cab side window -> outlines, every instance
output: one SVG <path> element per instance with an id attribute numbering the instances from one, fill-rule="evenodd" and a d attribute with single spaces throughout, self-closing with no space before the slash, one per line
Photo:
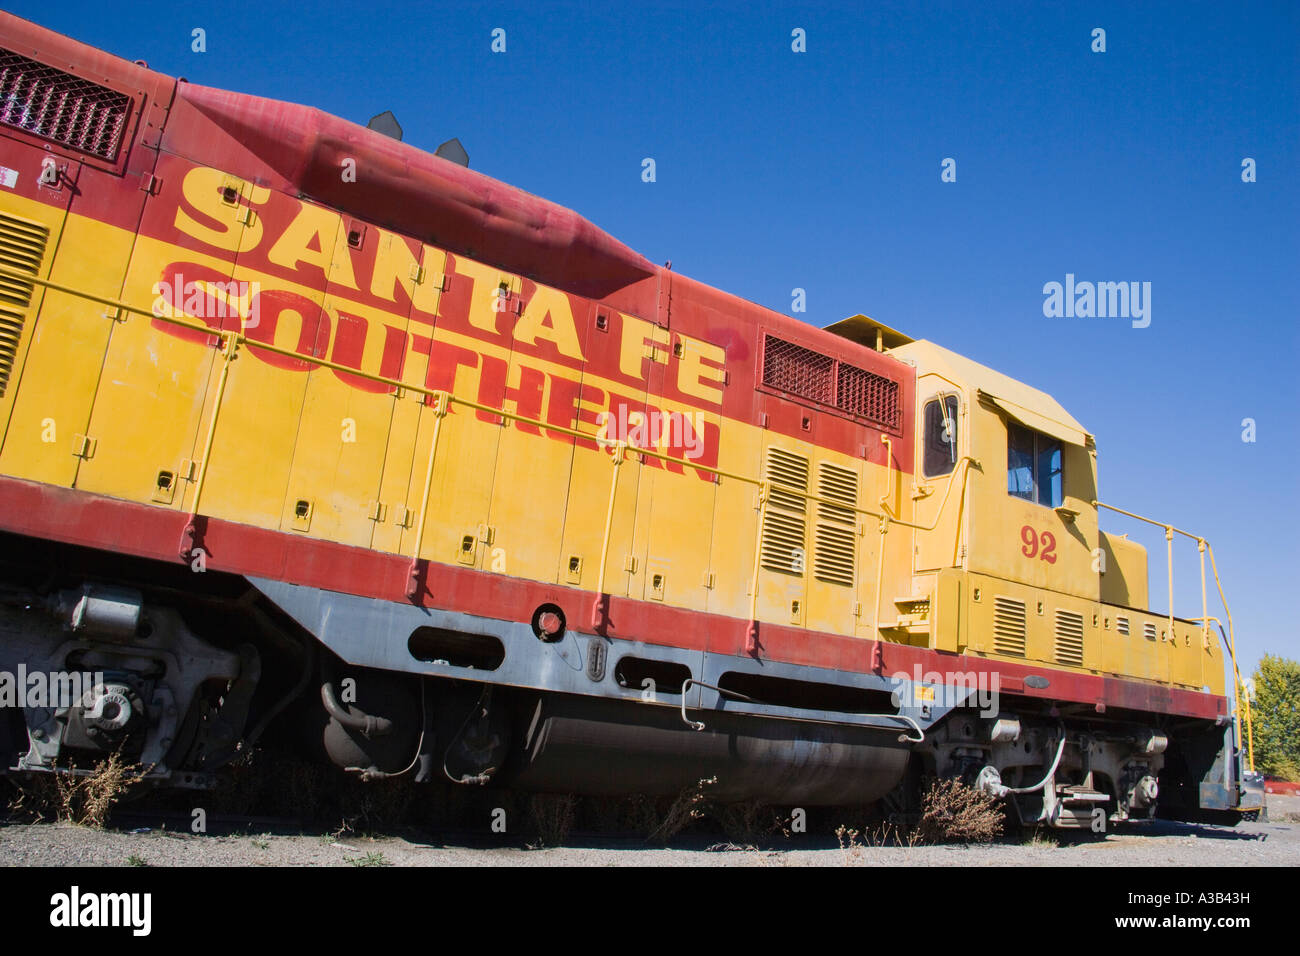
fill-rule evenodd
<path id="1" fill-rule="evenodd" d="M 954 470 L 958 457 L 958 399 L 954 396 L 944 396 L 929 402 L 925 405 L 922 467 L 924 477 L 935 477 L 949 474 Z"/>
<path id="2" fill-rule="evenodd" d="M 1008 494 L 1049 507 L 1059 507 L 1063 501 L 1062 449 L 1060 441 L 1008 421 Z"/>

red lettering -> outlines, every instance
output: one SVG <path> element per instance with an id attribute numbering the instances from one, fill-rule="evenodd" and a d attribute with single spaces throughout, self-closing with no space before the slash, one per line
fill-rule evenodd
<path id="1" fill-rule="evenodd" d="M 1022 542 L 1022 554 L 1026 557 L 1031 559 L 1036 557 L 1050 564 L 1055 564 L 1057 559 L 1055 554 L 1056 540 L 1053 534 L 1047 531 L 1039 533 L 1032 526 L 1026 525 L 1020 529 L 1020 535 Z"/>
<path id="2" fill-rule="evenodd" d="M 591 385 L 568 379 L 552 377 L 546 420 L 550 424 L 565 428 L 577 428 L 582 420 L 596 428 L 596 413 L 580 406 L 578 399 L 582 398 L 593 404 L 598 404 L 604 400 L 604 391 Z M 598 447 L 594 440 L 576 438 L 563 432 L 547 431 L 548 437 L 575 444 L 581 447 L 594 450 Z"/>
<path id="3" fill-rule="evenodd" d="M 366 319 L 339 310 L 331 361 L 361 370 L 368 327 Z M 385 341 L 379 374 L 387 379 L 400 380 L 405 358 L 406 332 L 385 324 Z M 395 387 L 343 372 L 336 369 L 333 373 L 345 384 L 373 394 L 394 393 Z"/>
<path id="4" fill-rule="evenodd" d="M 280 319 L 286 314 L 297 316 L 300 324 L 298 340 L 294 350 L 305 356 L 324 358 L 329 346 L 331 327 L 329 315 L 319 304 L 298 294 L 284 290 L 272 290 L 255 295 L 253 308 L 259 316 L 258 325 L 249 327 L 245 333 L 247 340 L 273 344 Z M 316 366 L 309 362 L 262 349 L 250 344 L 250 351 L 271 365 L 288 370 L 304 371 Z"/>
<path id="5" fill-rule="evenodd" d="M 1053 564 L 1057 561 L 1054 551 L 1056 543 L 1054 536 L 1049 532 L 1043 531 L 1041 537 L 1042 549 L 1039 556 L 1043 560 Z"/>
<path id="6" fill-rule="evenodd" d="M 238 331 L 242 324 L 236 307 L 224 300 L 220 300 L 205 288 L 207 284 L 229 284 L 229 275 L 212 268 L 191 263 L 175 262 L 167 265 L 152 292 L 166 304 L 171 314 L 199 320 L 215 331 Z M 187 328 L 155 316 L 151 321 L 152 327 L 185 341 L 208 346 L 216 345 L 215 337 L 195 329 Z"/>
<path id="7" fill-rule="evenodd" d="M 412 351 L 417 351 L 429 355 L 424 386 L 429 389 L 454 393 L 457 372 L 460 367 L 475 369 L 479 366 L 479 353 L 443 342 L 434 342 L 429 336 L 412 336 Z M 432 396 L 426 396 L 424 404 L 433 405 Z"/>
<path id="8" fill-rule="evenodd" d="M 480 404 L 511 410 L 523 416 L 534 419 L 541 419 L 546 385 L 546 375 L 540 370 L 516 364 L 512 368 L 504 360 L 484 355 L 477 399 Z M 516 421 L 515 425 L 526 434 L 541 435 L 540 430 L 536 426 Z M 480 410 L 477 414 L 480 420 L 497 424 L 501 417 Z M 511 386 L 508 381 L 510 371 L 517 372 L 518 386 Z"/>

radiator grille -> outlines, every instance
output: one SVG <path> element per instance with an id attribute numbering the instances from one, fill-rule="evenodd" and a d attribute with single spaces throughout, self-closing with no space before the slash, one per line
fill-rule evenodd
<path id="1" fill-rule="evenodd" d="M 890 428 L 897 428 L 899 424 L 899 384 L 877 374 L 841 363 L 838 370 L 836 405 L 850 414 L 869 419 Z"/>
<path id="2" fill-rule="evenodd" d="M 884 376 L 838 361 L 832 357 L 768 334 L 763 337 L 762 385 L 834 408 L 848 415 L 867 419 L 888 428 L 897 429 L 901 425 L 900 388 L 898 383 Z"/>
<path id="3" fill-rule="evenodd" d="M 768 334 L 764 341 L 762 380 L 764 385 L 829 405 L 833 400 L 834 379 L 833 374 L 834 360 L 830 357 Z"/>
<path id="4" fill-rule="evenodd" d="M 125 94 L 86 80 L 7 50 L 0 49 L 0 124 L 25 131 L 52 142 L 110 161 L 116 158 L 130 113 L 131 99 Z"/>
<path id="5" fill-rule="evenodd" d="M 818 504 L 814 548 L 814 577 L 824 582 L 850 587 L 854 585 L 856 576 L 855 555 L 858 476 L 851 470 L 829 463 L 819 465 L 818 482 L 818 496 L 829 500 Z"/>
<path id="6" fill-rule="evenodd" d="M 994 649 L 996 653 L 1024 657 L 1026 652 L 1026 607 L 1023 601 L 997 595 L 994 602 Z"/>
<path id="7" fill-rule="evenodd" d="M 0 274 L 0 399 L 4 396 L 13 370 L 26 316 L 33 293 L 34 284 Z M 39 224 L 0 213 L 0 266 L 6 269 L 36 275 L 42 262 L 49 230 Z"/>
<path id="8" fill-rule="evenodd" d="M 1072 611 L 1057 609 L 1055 633 L 1056 639 L 1056 661 L 1062 664 L 1083 667 L 1083 639 L 1084 627 L 1082 615 Z"/>
<path id="9" fill-rule="evenodd" d="M 769 448 L 765 472 L 767 480 L 772 483 L 764 516 L 760 562 L 764 569 L 803 577 L 806 565 L 806 497 L 796 492 L 807 493 L 810 464 L 807 458 L 778 448 Z"/>

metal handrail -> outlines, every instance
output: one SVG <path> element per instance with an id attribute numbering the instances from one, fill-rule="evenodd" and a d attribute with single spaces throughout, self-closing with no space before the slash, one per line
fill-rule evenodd
<path id="1" fill-rule="evenodd" d="M 1210 620 L 1219 623 L 1218 619 L 1209 615 L 1204 556 L 1208 553 L 1221 603 L 1228 621 L 1227 645 L 1234 678 L 1234 712 L 1238 727 L 1242 725 L 1242 715 L 1244 709 L 1249 770 L 1254 771 L 1253 740 L 1253 724 L 1249 696 L 1245 694 L 1235 651 L 1235 630 L 1231 613 L 1227 604 L 1212 547 L 1205 538 L 1160 521 L 1098 501 L 1093 499 L 1092 506 L 1109 510 L 1163 529 L 1166 535 L 1169 591 L 1169 615 L 1171 636 L 1173 632 L 1173 568 L 1172 545 L 1173 536 L 1177 534 L 1196 541 L 1200 558 L 1203 616 L 1194 620 L 1202 621 L 1202 638 L 1204 645 L 1208 647 Z"/>

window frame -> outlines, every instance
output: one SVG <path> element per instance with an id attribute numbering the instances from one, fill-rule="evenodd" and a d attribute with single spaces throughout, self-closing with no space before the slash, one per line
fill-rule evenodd
<path id="1" fill-rule="evenodd" d="M 961 459 L 961 451 L 962 429 L 960 423 L 962 408 L 960 396 L 954 393 L 940 392 L 925 400 L 919 416 L 920 432 L 918 446 L 920 450 L 920 468 L 922 478 L 926 480 L 948 478 L 955 472 L 957 464 Z M 955 441 L 945 446 L 951 449 L 951 461 L 945 469 L 931 473 L 927 466 L 927 454 L 930 449 L 930 431 L 928 418 L 931 406 L 949 407 L 951 402 L 951 419 L 956 430 Z"/>
<path id="2" fill-rule="evenodd" d="M 1065 489 L 1064 448 L 1065 442 L 1012 420 L 1008 419 L 1006 423 L 1007 452 L 1008 496 L 1037 506 L 1055 509 L 1063 506 L 1066 494 Z M 1021 468 L 1013 469 L 1011 458 L 1013 451 L 1013 430 L 1021 432 L 1030 439 L 1029 464 L 1031 486 L 1028 497 L 1011 489 L 1011 476 Z M 1056 501 L 1051 494 L 1051 475 L 1047 476 L 1048 500 L 1042 500 L 1045 482 L 1040 470 L 1041 463 L 1045 454 L 1049 454 L 1054 448 L 1059 456 L 1059 467 L 1055 474 L 1059 475 L 1060 491 Z"/>

